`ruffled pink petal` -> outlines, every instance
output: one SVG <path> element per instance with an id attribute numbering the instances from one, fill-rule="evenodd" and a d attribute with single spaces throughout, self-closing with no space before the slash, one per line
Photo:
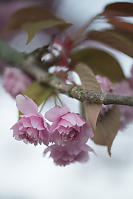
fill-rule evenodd
<path id="1" fill-rule="evenodd" d="M 77 158 L 76 156 L 75 161 L 77 161 L 81 163 L 87 162 L 89 160 L 89 156 L 88 152 L 82 151 L 77 155 Z"/>
<path id="2" fill-rule="evenodd" d="M 92 138 L 94 137 L 94 132 L 93 134 L 92 128 L 90 128 L 87 124 L 82 127 L 81 128 L 81 134 L 84 135 L 89 138 L 89 137 Z"/>
<path id="3" fill-rule="evenodd" d="M 19 124 L 17 123 L 11 127 L 11 131 L 12 129 L 15 133 L 19 132 Z"/>
<path id="4" fill-rule="evenodd" d="M 96 153 L 94 151 L 89 145 L 85 144 L 83 145 L 82 145 L 81 149 L 86 152 L 86 151 Z"/>
<path id="5" fill-rule="evenodd" d="M 66 150 L 69 154 L 74 155 L 72 154 L 77 155 L 81 150 L 82 144 L 81 146 L 79 142 L 78 144 L 76 143 L 68 143 L 66 146 Z"/>
<path id="6" fill-rule="evenodd" d="M 20 120 L 10 128 L 15 132 L 19 132 L 19 130 L 22 126 L 23 129 L 23 124 L 21 120 Z"/>
<path id="7" fill-rule="evenodd" d="M 37 105 L 33 102 L 33 100 L 26 96 L 21 95 L 17 95 L 16 98 L 16 104 L 20 112 L 21 112 L 26 115 L 38 115 L 38 109 Z"/>
<path id="8" fill-rule="evenodd" d="M 82 145 L 71 144 L 64 146 L 60 146 L 55 144 L 50 146 L 46 149 L 45 148 L 44 155 L 48 152 L 50 152 L 50 157 L 52 157 L 56 165 L 65 166 L 71 163 L 78 162 L 84 163 L 84 162 L 88 161 L 89 157 L 89 156 L 88 152 L 92 152 L 93 150 L 91 149 L 90 151 L 90 147 L 87 145 L 86 144 Z"/>
<path id="9" fill-rule="evenodd" d="M 84 125 L 86 122 L 79 114 L 75 114 L 73 113 L 75 117 L 77 126 L 79 126 L 79 127 Z"/>
<path id="10" fill-rule="evenodd" d="M 56 121 L 58 119 L 65 114 L 69 112 L 69 111 L 68 107 L 64 106 L 65 107 L 56 106 L 54 107 L 48 111 L 47 111 L 45 115 L 46 119 L 52 122 Z"/>
<path id="11" fill-rule="evenodd" d="M 50 144 L 49 143 L 49 133 L 46 129 L 44 130 L 39 131 L 40 145 L 42 143 L 46 145 Z"/>
<path id="12" fill-rule="evenodd" d="M 30 119 L 31 123 L 33 128 L 35 128 L 39 130 L 43 130 L 44 128 L 44 120 L 40 117 L 35 116 L 31 116 Z"/>
<path id="13" fill-rule="evenodd" d="M 27 116 L 27 118 L 25 117 L 20 120 L 23 122 L 23 127 L 27 128 L 28 127 L 32 127 L 30 120 Z"/>
<path id="14" fill-rule="evenodd" d="M 58 127 L 61 126 L 65 127 L 65 128 L 69 127 L 69 128 L 73 126 L 70 122 L 66 120 L 61 118 L 61 119 L 58 123 Z"/>
<path id="15" fill-rule="evenodd" d="M 84 119 L 81 118 L 79 114 L 72 113 L 69 113 L 65 114 L 63 117 L 62 115 L 62 119 L 63 119 L 69 122 L 74 126 L 77 125 L 78 126 L 82 126 L 86 123 Z"/>

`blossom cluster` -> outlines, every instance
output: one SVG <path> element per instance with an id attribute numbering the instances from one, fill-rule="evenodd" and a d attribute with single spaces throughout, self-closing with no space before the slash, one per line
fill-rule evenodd
<path id="1" fill-rule="evenodd" d="M 106 77 L 103 77 L 99 75 L 96 75 L 96 78 L 101 88 L 102 92 L 109 93 L 113 93 L 114 91 L 114 86 L 112 82 Z M 99 115 L 99 119 L 103 117 L 112 107 L 112 104 L 108 105 L 106 105 L 102 104 L 102 108 Z"/>
<path id="2" fill-rule="evenodd" d="M 43 144 L 47 146 L 44 152 L 44 155 L 49 152 L 55 163 L 60 166 L 69 164 L 75 162 L 86 162 L 89 158 L 89 152 L 93 152 L 93 149 L 87 145 L 88 139 L 93 137 L 93 133 L 91 127 L 86 122 L 80 115 L 75 113 L 71 113 L 67 106 L 56 106 L 50 109 L 44 116 L 39 112 L 36 104 L 28 96 L 19 95 L 31 84 L 32 80 L 25 74 L 19 70 L 14 68 L 6 68 L 4 73 L 3 84 L 4 88 L 15 98 L 16 96 L 16 101 L 18 109 L 22 113 L 21 118 L 12 128 L 14 136 L 16 140 L 21 140 L 25 143 L 35 144 L 33 145 Z M 96 78 L 101 88 L 102 92 L 114 94 L 125 95 L 133 95 L 133 67 L 131 70 L 131 77 L 121 82 L 117 83 L 112 83 L 107 77 L 103 77 L 99 75 L 96 75 Z M 120 130 L 123 130 L 133 119 L 133 107 L 123 106 L 118 106 L 120 113 Z M 101 120 L 105 117 L 107 112 L 111 110 L 114 105 L 102 105 L 102 107 L 97 120 Z"/>
<path id="3" fill-rule="evenodd" d="M 64 106 L 60 107 L 61 106 L 56 106 L 51 109 L 47 112 L 46 111 L 45 117 L 40 113 L 38 112 L 38 108 L 36 104 L 29 97 L 21 95 L 16 96 L 16 104 L 19 110 L 24 115 L 21 115 L 21 119 L 12 127 L 13 135 L 17 140 L 21 140 L 26 143 L 30 143 L 35 145 L 44 143 L 43 144 L 47 146 L 47 149 L 45 149 L 44 154 L 50 151 L 50 155 L 53 159 L 56 164 L 61 166 L 66 165 L 73 162 L 86 162 L 89 157 L 88 152 L 94 151 L 86 144 L 89 138 L 93 137 L 93 134 L 89 126 L 83 118 L 79 114 L 73 113 L 69 111 L 68 107 Z M 51 123 L 49 125 L 48 121 Z"/>

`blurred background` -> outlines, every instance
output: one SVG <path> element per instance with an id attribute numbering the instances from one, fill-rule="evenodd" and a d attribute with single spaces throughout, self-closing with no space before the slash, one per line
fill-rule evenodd
<path id="1" fill-rule="evenodd" d="M 85 198 L 96 199 L 126 199 L 133 199 L 133 190 L 132 186 L 133 182 L 133 157 L 132 153 L 133 139 L 133 124 L 129 125 L 125 131 L 118 133 L 112 147 L 112 158 L 108 156 L 106 147 L 96 145 L 89 141 L 89 145 L 94 149 L 97 155 L 91 154 L 90 159 L 87 163 L 83 164 L 76 163 L 65 167 L 61 167 L 55 166 L 51 159 L 48 158 L 48 154 L 45 158 L 42 155 L 44 148 L 43 146 L 39 146 L 35 147 L 31 145 L 25 145 L 24 143 L 16 141 L 12 136 L 12 132 L 10 128 L 17 120 L 18 114 L 14 99 L 12 99 L 8 93 L 6 93 L 2 86 L 2 76 L 0 79 L 0 135 L 1 133 L 0 142 L 0 199 L 69 199 L 74 199 L 72 198 L 81 199 Z M 57 2 L 53 0 L 53 9 L 55 9 L 58 15 L 66 19 L 71 21 L 77 25 L 83 23 L 88 19 L 101 11 L 105 5 L 111 2 L 116 2 L 112 0 L 84 0 L 82 1 L 78 0 L 58 0 Z M 22 33 L 12 39 L 12 46 L 21 51 L 29 51 L 48 42 L 49 38 L 49 35 L 38 34 L 28 46 L 25 45 L 26 41 L 26 34 Z M 117 56 L 121 64 L 126 75 L 128 76 L 131 67 L 132 61 L 127 55 L 119 54 L 115 51 L 115 56 Z M 77 101 L 69 99 L 63 96 L 63 97 L 71 108 L 72 102 L 73 104 L 71 110 L 77 112 L 79 111 L 79 105 Z M 30 1 L 17 1 L 12 4 L 12 10 L 31 3 Z M 6 2 L 2 3 L 0 2 L 0 13 L 4 12 L 6 13 L 7 6 Z M 10 7 L 12 2 L 8 1 L 8 10 Z M 48 104 L 46 107 L 47 110 L 53 104 Z"/>

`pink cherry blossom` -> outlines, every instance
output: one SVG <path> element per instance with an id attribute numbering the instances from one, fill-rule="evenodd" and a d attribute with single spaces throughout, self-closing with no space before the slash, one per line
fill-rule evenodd
<path id="1" fill-rule="evenodd" d="M 125 128 L 129 123 L 133 121 L 133 107 L 121 105 L 118 106 L 118 107 L 120 111 L 120 130 L 126 129 Z M 118 82 L 115 86 L 115 90 L 114 93 L 119 95 L 128 96 L 132 96 L 133 94 L 133 90 L 130 86 L 129 82 L 126 80 L 124 81 L 123 81 L 119 83 Z"/>
<path id="2" fill-rule="evenodd" d="M 50 146 L 44 151 L 44 155 L 48 152 L 50 152 L 50 157 L 52 157 L 54 162 L 56 163 L 54 164 L 61 166 L 65 166 L 71 163 L 78 162 L 79 162 L 83 163 L 88 161 L 89 157 L 88 151 L 89 152 L 93 152 L 93 149 L 87 145 L 86 144 L 82 145 L 79 145 L 69 144 L 65 146 L 60 146 L 55 144 Z"/>
<path id="3" fill-rule="evenodd" d="M 130 96 L 133 95 L 133 68 L 132 66 L 131 73 L 131 77 L 126 80 L 120 82 L 115 84 L 111 83 L 109 79 L 105 77 L 102 77 L 99 75 L 96 76 L 97 80 L 101 87 L 103 93 L 104 92 L 120 95 L 126 96 Z M 122 105 L 119 105 L 118 108 L 120 112 L 120 130 L 126 129 L 125 128 L 129 123 L 133 121 L 133 107 L 126 106 Z M 113 105 L 102 105 L 102 108 L 99 115 L 98 119 L 102 119 L 103 116 L 111 109 Z"/>
<path id="4" fill-rule="evenodd" d="M 99 75 L 96 75 L 96 78 L 101 88 L 102 92 L 109 93 L 113 93 L 114 91 L 114 86 L 112 82 L 106 77 L 103 77 Z M 102 108 L 100 112 L 99 117 L 100 118 L 106 114 L 104 113 L 107 113 L 112 107 L 111 103 L 110 105 L 104 105 L 103 103 Z"/>
<path id="5" fill-rule="evenodd" d="M 38 112 L 38 108 L 36 104 L 31 99 L 26 96 L 20 95 L 19 94 L 16 98 L 16 103 L 19 111 L 23 113 L 24 115 L 20 116 L 23 117 L 11 128 L 13 131 L 13 136 L 14 136 L 16 140 L 22 140 L 26 143 L 30 143 L 35 145 L 43 143 L 43 144 L 48 145 L 49 141 L 49 126 L 44 119 L 42 115 Z"/>
<path id="6" fill-rule="evenodd" d="M 21 71 L 19 69 L 6 67 L 4 72 L 3 81 L 3 86 L 7 92 L 11 94 L 11 96 L 15 98 L 18 94 L 20 94 L 31 84 L 32 80 L 25 74 Z"/>
<path id="7" fill-rule="evenodd" d="M 133 87 L 133 65 L 130 72 L 131 73 L 131 77 L 129 78 L 129 82 L 132 89 Z"/>
<path id="8" fill-rule="evenodd" d="M 114 89 L 114 87 L 112 83 L 107 77 L 103 77 L 99 75 L 96 75 L 96 78 L 98 82 L 100 85 L 102 92 L 105 92 L 112 93 Z"/>
<path id="9" fill-rule="evenodd" d="M 76 144 L 86 143 L 88 139 L 89 138 L 93 136 L 93 134 L 91 130 L 90 132 L 90 128 L 84 119 L 78 114 L 74 113 L 70 113 L 69 109 L 67 107 L 63 107 L 55 106 L 55 107 L 49 110 L 45 115 L 46 119 L 53 123 L 51 126 L 50 130 L 51 134 L 51 139 L 50 137 L 51 142 L 54 142 L 55 144 L 63 146 L 69 143 L 78 143 Z"/>

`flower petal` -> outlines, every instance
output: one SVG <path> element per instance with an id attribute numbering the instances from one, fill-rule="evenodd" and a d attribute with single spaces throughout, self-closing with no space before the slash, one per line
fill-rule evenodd
<path id="1" fill-rule="evenodd" d="M 52 122 L 56 121 L 57 119 L 69 112 L 69 111 L 68 107 L 64 106 L 65 107 L 56 106 L 54 107 L 48 111 L 47 111 L 45 115 L 46 119 Z"/>
<path id="2" fill-rule="evenodd" d="M 23 127 L 27 128 L 28 127 L 32 127 L 30 120 L 27 116 L 27 118 L 25 117 L 24 116 L 21 120 L 22 124 L 23 122 Z"/>
<path id="3" fill-rule="evenodd" d="M 76 126 L 74 125 L 81 126 L 82 126 L 86 123 L 84 119 L 83 120 L 79 114 L 71 113 L 69 113 L 67 114 L 63 116 L 62 115 L 62 119 L 63 119 L 69 122 L 73 125 Z"/>
<path id="4" fill-rule="evenodd" d="M 31 116 L 30 119 L 31 123 L 33 128 L 40 130 L 43 130 L 44 128 L 44 122 L 43 118 L 34 116 Z"/>
<path id="5" fill-rule="evenodd" d="M 33 102 L 33 100 L 26 96 L 21 95 L 17 95 L 16 98 L 16 103 L 17 107 L 19 110 L 21 112 L 26 115 L 38 115 L 38 109 L 37 105 Z"/>
<path id="6" fill-rule="evenodd" d="M 89 156 L 88 152 L 82 151 L 77 155 L 78 156 L 74 159 L 77 161 L 81 163 L 87 162 L 89 160 Z"/>

